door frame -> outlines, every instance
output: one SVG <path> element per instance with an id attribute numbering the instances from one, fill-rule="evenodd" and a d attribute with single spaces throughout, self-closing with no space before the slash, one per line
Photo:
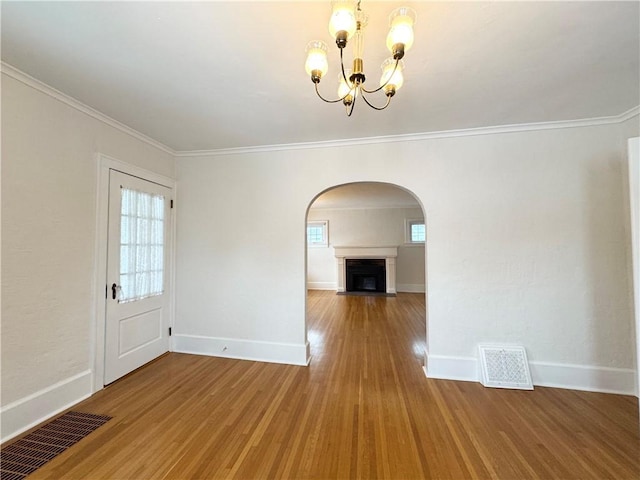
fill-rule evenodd
<path id="1" fill-rule="evenodd" d="M 635 317 L 636 351 L 636 397 L 640 398 L 640 249 L 638 246 L 640 243 L 640 137 L 628 138 L 627 154 L 628 158 L 629 194 L 629 203 L 631 232 L 632 274 L 632 317 Z"/>
<path id="2" fill-rule="evenodd" d="M 109 185 L 110 170 L 114 170 L 155 183 L 168 187 L 172 190 L 172 198 L 176 198 L 176 180 L 171 178 L 119 160 L 100 153 L 96 153 L 97 173 L 96 230 L 94 277 L 94 320 L 91 327 L 91 355 L 93 359 L 92 377 L 92 394 L 104 388 L 105 354 L 106 300 L 106 292 L 108 229 Z M 171 247 L 169 251 L 169 262 L 170 274 L 167 279 L 168 283 L 169 307 L 169 326 L 173 327 L 175 315 L 175 269 L 176 211 L 174 207 L 171 211 Z M 173 351 L 173 341 L 169 336 L 169 351 Z"/>

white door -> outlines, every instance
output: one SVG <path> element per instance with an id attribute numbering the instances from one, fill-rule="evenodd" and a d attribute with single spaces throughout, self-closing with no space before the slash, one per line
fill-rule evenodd
<path id="1" fill-rule="evenodd" d="M 161 355 L 169 350 L 169 264 L 171 221 L 170 201 L 172 192 L 170 188 L 110 169 L 109 186 L 109 210 L 107 260 L 107 294 L 105 344 L 105 368 L 104 383 L 108 384 Z"/>

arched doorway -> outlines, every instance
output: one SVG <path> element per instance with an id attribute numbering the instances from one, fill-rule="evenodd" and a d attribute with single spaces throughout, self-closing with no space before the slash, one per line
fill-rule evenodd
<path id="1" fill-rule="evenodd" d="M 397 297 L 397 301 L 408 300 L 410 293 L 423 295 L 420 305 L 423 322 L 423 341 L 416 342 L 414 351 L 423 363 L 428 341 L 426 295 L 427 291 L 425 227 L 426 219 L 423 205 L 413 192 L 398 185 L 384 182 L 372 182 L 368 181 L 337 185 L 327 188 L 314 197 L 307 207 L 305 223 L 307 230 L 305 246 L 305 277 L 306 281 L 305 326 L 313 357 L 314 342 L 321 342 L 317 331 L 310 327 L 310 308 L 315 308 L 318 301 L 331 295 L 380 295 Z M 350 262 L 359 264 L 359 259 L 367 259 L 380 256 L 378 265 L 384 264 L 385 278 L 377 281 L 370 274 L 358 275 L 349 273 L 363 271 L 348 267 Z"/>

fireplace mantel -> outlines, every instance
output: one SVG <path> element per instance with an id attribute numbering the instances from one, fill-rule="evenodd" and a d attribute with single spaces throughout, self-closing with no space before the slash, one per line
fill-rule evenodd
<path id="1" fill-rule="evenodd" d="M 394 258 L 397 257 L 397 246 L 377 247 L 355 246 L 351 246 L 347 247 L 334 247 L 336 258 L 385 258 L 390 257 Z"/>
<path id="2" fill-rule="evenodd" d="M 386 279 L 386 293 L 391 294 L 396 294 L 396 259 L 398 250 L 397 246 L 379 246 L 375 247 L 369 246 L 341 246 L 339 247 L 334 247 L 337 267 L 337 276 L 338 280 L 337 291 L 341 293 L 346 291 L 345 270 L 345 259 L 365 259 L 376 258 L 385 259 Z"/>

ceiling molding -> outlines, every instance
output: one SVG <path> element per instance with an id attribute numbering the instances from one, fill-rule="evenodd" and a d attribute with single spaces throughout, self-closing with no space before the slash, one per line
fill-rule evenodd
<path id="1" fill-rule="evenodd" d="M 3 61 L 1 64 L 1 73 L 6 75 L 53 98 L 85 114 L 118 130 L 152 146 L 170 155 L 176 156 L 176 152 L 169 147 L 108 116 L 72 97 L 44 83 Z"/>
<path id="2" fill-rule="evenodd" d="M 625 112 L 618 116 L 620 117 L 619 123 L 624 122 L 633 118 L 636 116 L 640 115 L 640 106 L 635 106 L 637 107 L 632 108 L 626 112 Z"/>
<path id="3" fill-rule="evenodd" d="M 520 124 L 452 130 L 433 132 L 373 137 L 327 141 L 299 143 L 207 150 L 175 152 L 176 157 L 181 158 L 189 157 L 218 156 L 279 151 L 314 149 L 401 142 L 420 141 L 436 139 L 521 132 L 606 125 L 622 123 L 640 114 L 640 106 L 636 106 L 619 115 L 584 119 Z"/>
<path id="4" fill-rule="evenodd" d="M 176 151 L 165 145 L 112 118 L 68 95 L 40 81 L 5 62 L 1 61 L 0 72 L 57 100 L 89 116 L 177 158 L 232 155 L 267 152 L 341 147 L 415 141 L 483 135 L 523 132 L 532 131 L 605 125 L 621 123 L 640 115 L 640 106 L 634 107 L 627 111 L 615 116 L 562 121 L 531 123 L 473 128 L 421 133 L 359 138 L 339 140 L 269 145 L 192 151 Z"/>
<path id="5" fill-rule="evenodd" d="M 354 210 L 393 210 L 404 209 L 408 210 L 417 209 L 422 209 L 422 207 L 417 203 L 409 205 L 398 205 L 370 206 L 344 206 L 340 207 L 322 206 L 315 206 L 314 208 L 313 203 L 309 208 L 309 210 L 318 211 L 331 211 Z"/>

